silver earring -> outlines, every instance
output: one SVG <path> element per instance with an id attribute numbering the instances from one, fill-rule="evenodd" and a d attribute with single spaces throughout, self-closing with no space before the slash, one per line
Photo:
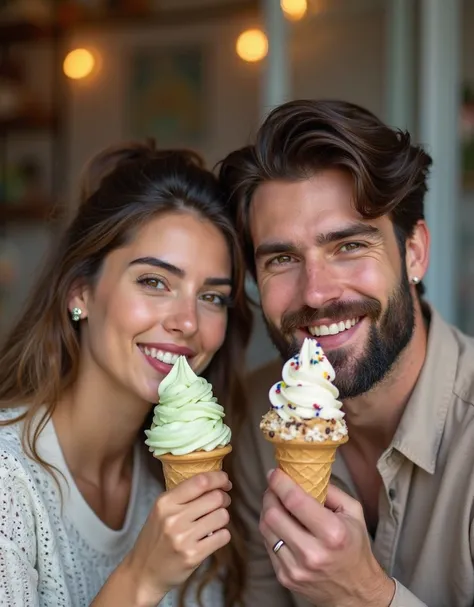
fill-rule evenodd
<path id="1" fill-rule="evenodd" d="M 71 315 L 73 321 L 76 322 L 80 320 L 82 315 L 82 311 L 80 308 L 76 307 L 75 306 L 72 310 Z"/>
<path id="2" fill-rule="evenodd" d="M 420 278 L 416 276 L 413 276 L 411 279 L 412 284 L 416 285 L 420 283 Z"/>

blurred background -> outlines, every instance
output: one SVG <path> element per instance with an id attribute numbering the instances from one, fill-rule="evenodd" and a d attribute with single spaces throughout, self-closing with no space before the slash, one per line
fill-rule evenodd
<path id="1" fill-rule="evenodd" d="M 8 329 L 22 305 L 49 246 L 53 246 L 59 223 L 72 214 L 77 202 L 77 179 L 84 162 L 101 147 L 125 138 L 154 136 L 161 146 L 190 146 L 202 152 L 211 167 L 232 149 L 247 144 L 267 111 L 276 105 L 292 98 L 341 98 L 365 106 L 393 126 L 408 129 L 436 160 L 427 201 L 427 216 L 433 237 L 431 268 L 427 279 L 428 297 L 447 319 L 474 336 L 474 0 L 0 0 L 0 336 Z M 261 321 L 257 322 L 248 359 L 251 367 L 274 356 Z"/>

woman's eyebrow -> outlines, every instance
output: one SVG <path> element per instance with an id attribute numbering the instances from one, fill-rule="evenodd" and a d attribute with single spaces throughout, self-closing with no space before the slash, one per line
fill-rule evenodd
<path id="1" fill-rule="evenodd" d="M 184 270 L 176 266 L 158 258 L 154 257 L 141 257 L 143 258 L 138 258 L 130 262 L 129 266 L 138 265 L 148 265 L 159 268 L 163 269 L 180 278 L 184 278 L 185 274 Z"/>
<path id="2" fill-rule="evenodd" d="M 146 257 L 138 258 L 130 262 L 129 266 L 138 265 L 147 265 L 159 268 L 169 272 L 179 278 L 183 278 L 186 276 L 186 272 L 182 269 L 170 263 L 158 258 L 148 256 Z M 232 286 L 232 280 L 228 277 L 208 277 L 204 282 L 205 285 L 214 286 Z"/>

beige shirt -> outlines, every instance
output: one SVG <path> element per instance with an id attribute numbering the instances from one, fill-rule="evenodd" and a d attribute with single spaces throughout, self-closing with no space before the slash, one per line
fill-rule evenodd
<path id="1" fill-rule="evenodd" d="M 432 311 L 425 364 L 391 444 L 379 459 L 377 466 L 383 482 L 379 498 L 379 520 L 372 551 L 385 571 L 397 581 L 397 590 L 390 607 L 473 607 L 474 599 L 474 341 L 443 321 L 437 313 Z M 237 447 L 242 452 L 238 472 L 245 496 L 243 515 L 249 529 L 249 586 L 245 605 L 249 607 L 306 607 L 308 603 L 279 586 L 258 530 L 262 496 L 266 488 L 266 472 L 275 466 L 271 444 L 262 439 L 259 429 L 260 418 L 269 409 L 268 388 L 280 378 L 281 362 L 277 361 L 253 373 L 249 383 L 251 420 Z M 357 493 L 342 457 L 338 456 L 333 467 L 332 481 L 357 500 Z"/>

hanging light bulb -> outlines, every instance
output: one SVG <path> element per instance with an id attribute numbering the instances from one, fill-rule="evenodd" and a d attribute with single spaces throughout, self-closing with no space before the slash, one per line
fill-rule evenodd
<path id="1" fill-rule="evenodd" d="M 280 0 L 280 5 L 286 17 L 292 21 L 296 21 L 302 19 L 306 13 L 308 8 L 307 0 Z"/>
<path id="2" fill-rule="evenodd" d="M 72 79 L 81 79 L 87 77 L 93 71 L 95 64 L 95 59 L 93 54 L 88 50 L 84 48 L 78 48 L 69 52 L 65 58 L 63 64 L 63 70 L 66 76 Z"/>
<path id="3" fill-rule="evenodd" d="M 240 34 L 237 40 L 236 49 L 238 56 L 242 59 L 248 62 L 256 62 L 261 60 L 268 54 L 268 41 L 267 37 L 263 31 L 259 29 L 249 29 Z"/>

